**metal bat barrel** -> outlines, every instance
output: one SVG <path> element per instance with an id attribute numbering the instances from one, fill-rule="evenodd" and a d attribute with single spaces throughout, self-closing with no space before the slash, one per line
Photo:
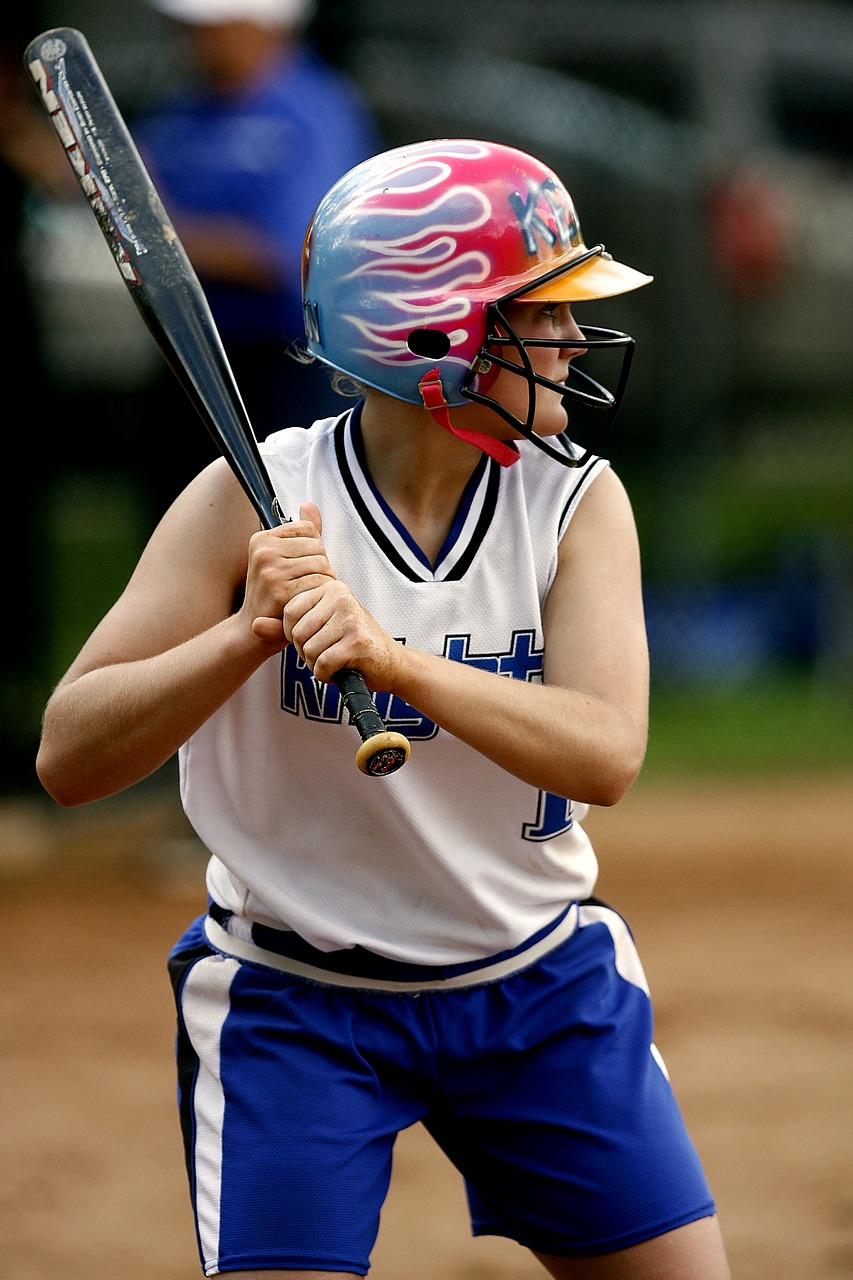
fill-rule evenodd
<path id="1" fill-rule="evenodd" d="M 74 28 L 52 28 L 33 39 L 25 49 L 24 62 L 38 90 L 43 107 L 57 131 L 69 161 L 142 319 L 254 506 L 264 527 L 271 529 L 287 519 L 280 513 L 258 444 L 201 285 L 84 36 Z M 386 729 L 359 672 L 348 669 L 334 676 L 345 707 L 363 742 L 355 758 L 360 769 L 371 776 L 386 776 L 404 764 L 411 750 L 407 738 Z"/>

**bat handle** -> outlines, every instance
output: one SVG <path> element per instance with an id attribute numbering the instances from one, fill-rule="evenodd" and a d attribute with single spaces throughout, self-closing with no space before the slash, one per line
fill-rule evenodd
<path id="1" fill-rule="evenodd" d="M 356 763 L 362 772 L 372 777 L 387 776 L 396 771 L 406 762 L 410 753 L 410 744 L 403 735 L 386 730 L 384 724 L 360 672 L 352 669 L 343 669 L 335 674 L 334 681 L 341 693 L 344 705 L 349 714 L 350 723 L 354 725 L 362 739 L 362 743 L 356 755 Z"/>

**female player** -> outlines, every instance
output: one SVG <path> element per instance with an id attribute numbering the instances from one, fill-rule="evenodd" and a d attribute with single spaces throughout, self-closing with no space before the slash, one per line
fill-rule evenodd
<path id="1" fill-rule="evenodd" d="M 46 788 L 63 805 L 91 801 L 133 785 L 178 752 L 183 806 L 209 851 L 209 909 L 176 944 L 169 962 L 177 998 L 180 1110 L 203 1272 L 284 1277 L 366 1274 L 399 1130 L 421 1120 L 465 1178 L 474 1233 L 506 1235 L 532 1250 L 553 1277 L 724 1280 L 729 1275 L 710 1193 L 654 1044 L 648 988 L 626 923 L 594 897 L 597 860 L 580 822 L 587 806 L 616 804 L 640 770 L 647 734 L 647 662 L 636 533 L 626 492 L 606 462 L 577 441 L 574 422 L 585 404 L 607 425 L 623 393 L 631 338 L 577 324 L 571 305 L 645 285 L 648 278 L 584 243 L 568 191 L 544 164 L 511 148 L 464 138 L 396 148 L 353 169 L 321 201 L 306 238 L 303 286 L 308 352 L 361 386 L 359 403 L 338 417 L 274 434 L 261 447 L 283 510 L 300 513 L 293 522 L 265 532 L 226 464 L 218 460 L 193 481 L 162 518 L 122 596 L 90 638 L 47 704 L 37 769 Z M 383 780 L 358 773 L 333 674 L 345 666 L 361 669 L 389 725 L 412 741 L 409 763 Z M 614 393 L 587 372 L 602 347 L 625 358 Z"/>

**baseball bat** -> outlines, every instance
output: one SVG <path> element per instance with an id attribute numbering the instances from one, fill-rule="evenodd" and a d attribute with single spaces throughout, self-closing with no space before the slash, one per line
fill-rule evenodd
<path id="1" fill-rule="evenodd" d="M 25 49 L 24 62 L 132 298 L 159 349 L 189 397 L 267 529 L 290 521 L 281 511 L 203 289 L 116 104 L 85 37 L 75 28 L 53 28 L 34 38 Z M 345 669 L 334 675 L 344 706 L 362 741 L 355 757 L 359 768 L 370 776 L 389 776 L 405 763 L 411 748 L 405 736 L 387 731 L 359 671 Z"/>

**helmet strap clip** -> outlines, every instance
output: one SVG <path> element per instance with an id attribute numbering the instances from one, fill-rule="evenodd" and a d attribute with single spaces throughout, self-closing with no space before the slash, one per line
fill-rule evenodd
<path id="1" fill-rule="evenodd" d="M 483 433 L 455 426 L 450 419 L 449 408 L 445 399 L 439 369 L 435 367 L 427 372 L 419 381 L 418 386 L 424 405 L 437 424 L 460 439 L 478 448 L 503 466 L 508 467 L 519 460 L 520 455 L 514 443 L 496 439 Z"/>

